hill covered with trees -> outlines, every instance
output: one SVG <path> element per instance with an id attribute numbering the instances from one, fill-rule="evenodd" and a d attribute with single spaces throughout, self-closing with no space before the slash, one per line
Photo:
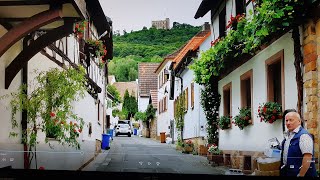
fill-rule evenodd
<path id="1" fill-rule="evenodd" d="M 201 30 L 201 27 L 195 27 L 191 25 L 187 24 L 181 24 L 174 21 L 172 29 L 167 30 L 151 28 L 147 29 L 146 27 L 139 31 L 134 31 L 130 33 L 126 33 L 125 31 L 123 35 L 114 34 L 113 40 L 114 46 L 114 58 L 108 64 L 109 74 L 115 75 L 117 81 L 120 82 L 134 81 L 138 76 L 138 62 L 161 62 L 165 56 L 172 53 L 178 49 L 194 36 L 197 33 Z"/>

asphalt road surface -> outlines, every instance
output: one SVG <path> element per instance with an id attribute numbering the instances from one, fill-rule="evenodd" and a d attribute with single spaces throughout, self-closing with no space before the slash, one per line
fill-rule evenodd
<path id="1" fill-rule="evenodd" d="M 226 169 L 213 167 L 209 164 L 207 158 L 202 156 L 181 153 L 180 151 L 176 151 L 174 145 L 170 144 L 161 143 L 152 139 L 135 136 L 130 137 L 124 136 L 119 136 L 114 138 L 110 145 L 111 148 L 108 151 L 108 155 L 104 157 L 106 159 L 99 161 L 101 162 L 95 165 L 97 171 L 110 172 L 128 172 L 151 173 L 166 173 L 189 174 L 202 174 L 223 175 Z"/>

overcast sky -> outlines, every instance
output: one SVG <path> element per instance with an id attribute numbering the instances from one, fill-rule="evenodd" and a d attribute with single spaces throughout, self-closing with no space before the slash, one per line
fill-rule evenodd
<path id="1" fill-rule="evenodd" d="M 105 15 L 111 18 L 113 22 L 113 30 L 120 30 L 120 34 L 125 29 L 127 32 L 141 30 L 145 25 L 147 28 L 151 27 L 151 20 L 163 20 L 168 17 L 170 20 L 170 27 L 172 27 L 173 22 L 185 23 L 193 25 L 198 26 L 210 21 L 209 14 L 211 13 L 207 13 L 203 18 L 194 19 L 194 16 L 202 0 L 99 0 L 104 11 Z"/>

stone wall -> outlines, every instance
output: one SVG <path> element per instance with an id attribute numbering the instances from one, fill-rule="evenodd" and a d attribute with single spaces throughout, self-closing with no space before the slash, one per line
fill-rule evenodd
<path id="1" fill-rule="evenodd" d="M 320 80 L 320 76 L 319 72 L 320 62 L 320 19 L 316 20 L 309 20 L 304 24 L 303 31 L 303 37 L 302 48 L 304 68 L 304 75 L 303 79 L 305 96 L 304 95 L 305 109 L 304 114 L 303 119 L 304 117 L 306 127 L 309 132 L 314 135 L 314 139 L 315 141 L 314 145 L 315 149 L 315 157 L 319 159 L 319 125 L 318 127 L 319 121 L 320 109 L 318 108 L 320 104 L 319 98 L 320 96 L 320 83 L 318 83 Z M 319 161 L 317 164 L 317 170 L 319 167 Z"/>
<path id="2" fill-rule="evenodd" d="M 257 158 L 261 157 L 265 157 L 263 153 L 264 152 L 252 151 L 243 151 L 229 150 L 226 150 L 222 151 L 224 159 L 224 165 L 231 168 L 236 169 L 241 169 L 244 173 L 249 174 L 251 174 L 256 168 L 257 170 Z M 250 165 L 251 165 L 249 169 L 245 170 L 245 157 L 250 157 Z M 226 156 L 230 156 L 230 162 L 226 162 L 229 160 Z"/>
<path id="3" fill-rule="evenodd" d="M 151 121 L 150 126 L 150 137 L 153 139 L 157 139 L 157 119 L 155 119 Z"/>

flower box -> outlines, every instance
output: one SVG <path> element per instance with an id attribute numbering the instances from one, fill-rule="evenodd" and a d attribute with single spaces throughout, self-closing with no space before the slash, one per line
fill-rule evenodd
<path id="1" fill-rule="evenodd" d="M 281 120 L 282 118 L 282 108 L 281 104 L 274 102 L 266 102 L 266 103 L 259 105 L 258 110 L 258 118 L 260 118 L 260 122 L 264 121 L 264 122 L 272 124 L 273 123 L 278 120 Z"/>

